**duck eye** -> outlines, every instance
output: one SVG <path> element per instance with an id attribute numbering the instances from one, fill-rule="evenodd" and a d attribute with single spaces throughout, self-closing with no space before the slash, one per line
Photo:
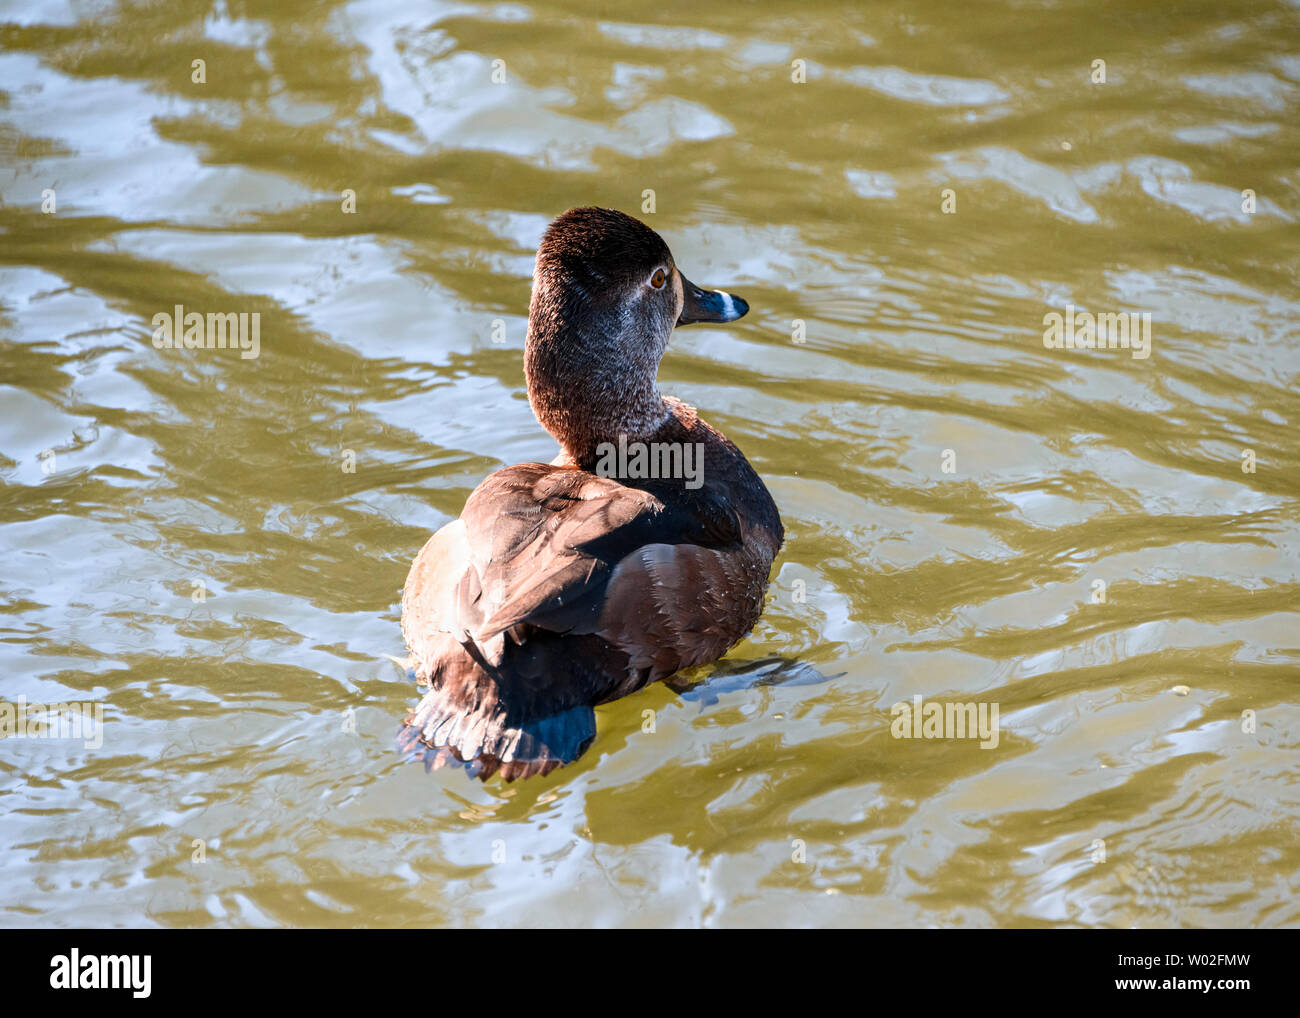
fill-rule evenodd
<path id="1" fill-rule="evenodd" d="M 649 285 L 656 290 L 661 289 L 665 284 L 667 277 L 663 268 L 657 268 L 649 280 Z"/>

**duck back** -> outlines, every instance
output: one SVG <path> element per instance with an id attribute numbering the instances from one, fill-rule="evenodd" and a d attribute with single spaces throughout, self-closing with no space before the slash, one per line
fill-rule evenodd
<path id="1" fill-rule="evenodd" d="M 482 778 L 499 771 L 508 779 L 547 772 L 580 756 L 595 735 L 594 707 L 690 667 L 718 659 L 750 630 L 760 614 L 770 565 L 784 537 L 779 515 L 764 485 L 733 444 L 675 400 L 672 417 L 654 438 L 659 442 L 698 445 L 702 466 L 700 487 L 691 487 L 680 477 L 610 478 L 571 462 L 521 464 L 495 472 L 472 493 L 460 518 L 435 534 L 414 561 L 403 594 L 403 628 L 419 682 L 430 689 L 405 723 L 403 746 L 422 754 L 431 766 L 463 762 Z"/>

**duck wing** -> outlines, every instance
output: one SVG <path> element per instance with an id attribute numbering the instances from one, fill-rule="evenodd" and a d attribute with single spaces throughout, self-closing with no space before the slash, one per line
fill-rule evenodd
<path id="1" fill-rule="evenodd" d="M 487 652 L 499 633 L 523 638 L 522 625 L 557 633 L 590 634 L 598 631 L 610 578 L 621 561 L 644 547 L 690 545 L 713 549 L 734 548 L 740 541 L 740 521 L 725 500 L 703 490 L 636 488 L 574 468 L 534 463 L 509 467 L 492 474 L 472 493 L 458 522 L 438 532 L 417 558 L 408 581 L 404 609 L 419 607 L 423 626 L 452 634 L 460 643 L 472 643 Z"/>
<path id="2" fill-rule="evenodd" d="M 740 540 L 739 520 L 726 501 L 708 493 L 634 489 L 571 467 L 524 463 L 492 474 L 471 494 L 461 518 L 437 531 L 417 556 L 404 589 L 402 627 L 420 682 L 431 688 L 403 725 L 402 746 L 425 753 L 426 765 L 466 762 L 480 778 L 499 771 L 509 780 L 544 773 L 579 756 L 595 735 L 593 704 L 622 695 L 661 675 L 654 666 L 631 668 L 631 654 L 609 638 L 605 610 L 611 601 L 639 616 L 659 619 L 644 629 L 622 624 L 632 641 L 652 639 L 664 623 L 651 599 L 637 605 L 629 600 L 645 579 L 639 568 L 625 569 L 630 578 L 610 588 L 621 563 L 663 561 L 666 549 L 679 549 L 684 556 L 723 554 Z M 677 658 L 670 654 L 662 664 L 675 671 Z M 685 592 L 683 609 L 688 612 L 694 594 Z"/>

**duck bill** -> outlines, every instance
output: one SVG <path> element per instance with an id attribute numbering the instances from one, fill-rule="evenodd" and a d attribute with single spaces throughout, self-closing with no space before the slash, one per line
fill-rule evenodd
<path id="1" fill-rule="evenodd" d="M 749 309 L 748 303 L 741 298 L 722 291 L 702 289 L 679 274 L 683 295 L 683 307 L 676 324 L 680 326 L 696 323 L 722 323 L 734 321 L 745 315 Z"/>

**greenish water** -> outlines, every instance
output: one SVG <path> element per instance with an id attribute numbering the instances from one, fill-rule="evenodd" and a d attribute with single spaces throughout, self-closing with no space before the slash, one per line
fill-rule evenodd
<path id="1" fill-rule="evenodd" d="M 922 925 L 1297 926 L 1300 894 L 1300 526 L 1300 7 L 1293 3 L 870 5 L 357 3 L 0 3 L 0 700 L 102 704 L 102 742 L 0 739 L 0 923 L 7 925 Z M 658 686 L 598 710 L 599 736 L 585 758 L 545 779 L 507 785 L 402 763 L 393 733 L 417 691 L 383 655 L 401 655 L 398 595 L 412 555 L 493 468 L 555 454 L 527 407 L 521 363 L 533 250 L 548 219 L 581 203 L 622 207 L 661 231 L 690 279 L 740 293 L 754 309 L 738 324 L 678 331 L 660 379 L 738 443 L 771 487 L 788 529 L 767 612 L 751 637 L 684 695 Z M 185 309 L 260 315 L 260 354 L 153 348 L 153 315 Z M 894 738 L 890 708 L 914 699 L 999 706 L 999 741 Z M 1151 352 L 1045 348 L 1045 315 L 1149 313 Z"/>

